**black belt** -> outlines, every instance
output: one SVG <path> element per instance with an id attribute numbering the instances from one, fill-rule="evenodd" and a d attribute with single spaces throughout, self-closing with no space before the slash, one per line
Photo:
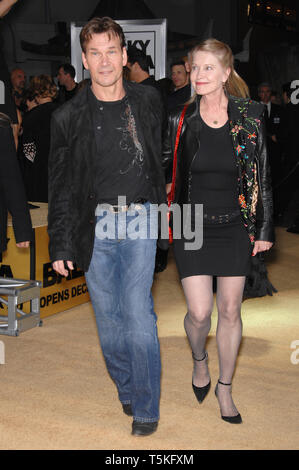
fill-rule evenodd
<path id="1" fill-rule="evenodd" d="M 240 210 L 238 208 L 238 210 L 224 214 L 217 215 L 209 214 L 203 214 L 203 221 L 206 222 L 213 224 L 221 224 L 228 223 L 233 220 L 237 218 L 240 214 Z"/>

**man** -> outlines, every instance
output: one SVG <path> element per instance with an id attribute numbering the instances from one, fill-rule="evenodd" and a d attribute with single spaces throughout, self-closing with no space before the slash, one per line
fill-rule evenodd
<path id="1" fill-rule="evenodd" d="M 189 76 L 189 72 L 187 71 L 186 64 L 183 60 L 172 62 L 171 67 L 171 77 L 173 84 L 174 88 L 174 92 L 169 95 L 168 100 L 168 111 L 170 111 L 178 106 L 183 104 L 189 100 L 191 96 L 191 86 Z"/>
<path id="2" fill-rule="evenodd" d="M 57 76 L 58 81 L 61 88 L 59 94 L 58 101 L 62 104 L 67 101 L 73 98 L 77 91 L 78 85 L 75 80 L 76 73 L 75 69 L 72 65 L 67 63 L 68 64 L 63 64 L 59 67 L 58 71 Z"/>
<path id="3" fill-rule="evenodd" d="M 90 71 L 91 87 L 86 86 L 72 99 L 54 113 L 52 120 L 52 139 L 49 163 L 49 250 L 54 269 L 61 275 L 66 276 L 75 263 L 85 271 L 88 288 L 95 313 L 100 341 L 108 370 L 117 387 L 119 399 L 126 414 L 133 415 L 132 435 L 149 435 L 157 429 L 159 417 L 160 375 L 160 356 L 151 289 L 153 279 L 156 245 L 156 238 L 135 239 L 130 231 L 138 216 L 140 225 L 147 227 L 149 220 L 150 201 L 156 204 L 166 203 L 165 179 L 161 161 L 161 139 L 162 111 L 158 94 L 153 88 L 123 81 L 123 69 L 127 60 L 124 35 L 120 26 L 108 17 L 91 19 L 80 32 L 83 66 Z"/>
<path id="4" fill-rule="evenodd" d="M 267 83 L 261 83 L 258 88 L 258 92 L 260 101 L 265 107 L 265 120 L 267 135 L 267 140 L 269 155 L 269 160 L 271 168 L 272 180 L 274 189 L 280 179 L 282 169 L 281 152 L 280 144 L 281 138 L 281 120 L 282 110 L 280 106 L 271 102 L 271 86 Z"/>
<path id="5" fill-rule="evenodd" d="M 24 96 L 26 81 L 26 76 L 24 70 L 20 69 L 21 68 L 12 69 L 11 76 L 12 92 L 14 97 L 15 103 L 18 109 L 22 110 L 20 111 L 25 111 L 26 107 L 24 101 Z"/>
<path id="6" fill-rule="evenodd" d="M 149 66 L 148 59 L 145 53 L 140 49 L 135 46 L 130 46 L 127 51 L 128 60 L 126 66 L 129 71 L 129 80 L 134 82 L 139 83 L 146 85 L 150 85 L 156 87 L 158 90 L 158 86 L 153 76 L 150 76 L 149 71 Z"/>

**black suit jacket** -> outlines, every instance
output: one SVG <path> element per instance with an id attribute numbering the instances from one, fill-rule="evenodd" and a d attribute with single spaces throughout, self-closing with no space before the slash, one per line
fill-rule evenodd
<path id="1" fill-rule="evenodd" d="M 267 133 L 267 136 L 271 138 L 274 134 L 276 136 L 279 141 L 281 141 L 282 135 L 282 128 L 281 123 L 283 111 L 282 107 L 276 104 L 272 103 L 271 104 L 271 110 L 270 115 L 269 117 L 267 113 L 265 113 L 265 121 Z"/>
<path id="2" fill-rule="evenodd" d="M 7 212 L 11 212 L 15 238 L 17 243 L 24 241 L 32 241 L 33 235 L 30 215 L 27 203 L 24 186 L 16 154 L 14 139 L 9 121 L 5 122 L 1 120 L 0 129 L 0 253 L 6 250 L 7 244 Z"/>
<path id="3" fill-rule="evenodd" d="M 74 262 L 83 270 L 88 270 L 93 248 L 95 229 L 95 211 L 97 204 L 96 195 L 96 161 L 98 156 L 91 112 L 88 103 L 88 90 L 86 86 L 76 96 L 53 113 L 51 131 L 51 146 L 49 160 L 49 204 L 48 231 L 50 240 L 49 251 L 51 260 L 69 260 Z M 157 91 L 153 87 L 127 82 L 123 82 L 136 123 L 138 137 L 144 151 L 146 175 L 151 183 L 153 196 L 152 203 L 167 203 L 164 172 L 162 164 L 162 126 L 163 114 L 161 100 Z"/>

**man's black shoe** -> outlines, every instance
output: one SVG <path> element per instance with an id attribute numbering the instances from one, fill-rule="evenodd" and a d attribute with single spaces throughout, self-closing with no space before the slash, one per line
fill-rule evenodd
<path id="1" fill-rule="evenodd" d="M 132 435 L 146 436 L 151 434 L 155 432 L 158 426 L 158 422 L 143 422 L 133 421 L 132 428 Z"/>
<path id="2" fill-rule="evenodd" d="M 299 231 L 299 226 L 293 225 L 290 227 L 285 231 L 292 233 L 297 233 L 298 235 Z"/>
<path id="3" fill-rule="evenodd" d="M 122 404 L 123 411 L 126 415 L 131 416 L 133 416 L 132 408 L 130 403 L 128 404 Z"/>

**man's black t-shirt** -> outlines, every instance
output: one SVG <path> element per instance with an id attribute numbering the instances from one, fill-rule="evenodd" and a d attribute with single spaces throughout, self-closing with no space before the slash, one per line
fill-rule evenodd
<path id="1" fill-rule="evenodd" d="M 100 101 L 96 98 L 91 89 L 89 89 L 89 100 L 92 110 L 98 155 L 96 182 L 96 192 L 98 203 L 108 203 L 112 205 L 119 205 L 118 196 L 126 196 L 126 203 L 129 204 L 140 199 L 150 200 L 151 188 L 146 172 L 144 154 L 142 146 L 138 137 L 135 120 L 127 97 L 125 96 L 122 100 L 110 102 Z"/>

